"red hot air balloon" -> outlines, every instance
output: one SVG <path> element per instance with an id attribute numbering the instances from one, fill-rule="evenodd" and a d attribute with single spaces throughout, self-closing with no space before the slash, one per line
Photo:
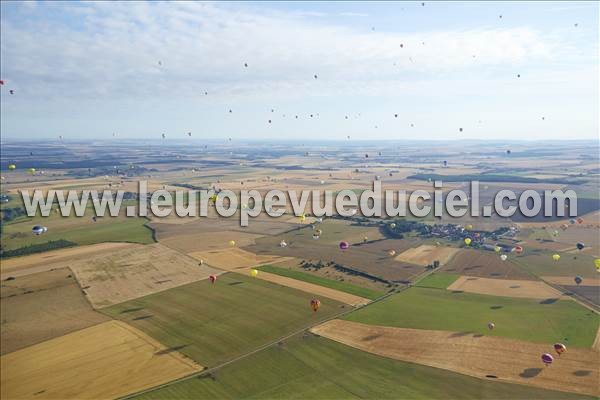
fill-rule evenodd
<path id="1" fill-rule="evenodd" d="M 350 247 L 349 243 L 345 241 L 341 241 L 339 244 L 339 248 L 342 250 L 346 250 Z"/>
<path id="2" fill-rule="evenodd" d="M 321 305 L 321 304 L 320 300 L 316 299 L 312 299 L 310 303 L 311 307 L 314 312 L 317 312 Z"/>
<path id="3" fill-rule="evenodd" d="M 548 353 L 544 353 L 541 357 L 543 363 L 547 366 L 548 366 L 552 363 L 554 359 L 552 355 Z"/>
<path id="4" fill-rule="evenodd" d="M 521 246 L 516 246 L 514 249 L 515 253 L 520 254 L 523 252 L 523 247 Z"/>
<path id="5" fill-rule="evenodd" d="M 210 280 L 211 284 L 215 284 L 216 280 L 217 280 L 217 276 L 215 275 L 210 275 L 209 278 L 209 282 Z"/>

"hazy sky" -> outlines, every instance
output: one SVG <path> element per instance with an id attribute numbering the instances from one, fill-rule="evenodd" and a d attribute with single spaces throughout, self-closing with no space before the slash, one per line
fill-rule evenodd
<path id="1" fill-rule="evenodd" d="M 341 139 L 349 135 L 355 139 L 598 139 L 599 97 L 598 2 L 424 2 L 357 2 L 163 3 L 121 2 L 78 3 L 64 2 L 28 3 L 1 1 L 1 11 L 1 118 L 2 139 L 55 138 L 62 134 L 67 139 L 104 138 L 151 138 L 184 139 L 190 130 L 194 138 L 303 139 Z"/>

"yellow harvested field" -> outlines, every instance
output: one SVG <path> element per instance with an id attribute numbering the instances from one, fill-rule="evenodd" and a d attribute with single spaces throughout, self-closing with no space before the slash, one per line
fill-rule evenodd
<path id="1" fill-rule="evenodd" d="M 218 271 L 205 265 L 200 266 L 193 258 L 189 257 L 160 244 L 155 244 L 139 247 L 127 248 L 89 259 L 68 262 L 64 265 L 71 268 L 90 302 L 96 308 L 101 308 L 203 279 Z"/>
<path id="2" fill-rule="evenodd" d="M 2 373 L 0 381 L 1 399 L 112 399 L 156 386 L 201 370 L 201 366 L 177 352 L 168 349 L 142 332 L 120 321 L 110 321 L 37 344 L 1 357 L 0 366 Z"/>
<path id="3" fill-rule="evenodd" d="M 64 267 L 64 262 L 75 259 L 87 259 L 92 256 L 100 254 L 104 254 L 123 249 L 142 248 L 145 246 L 139 244 L 125 243 L 101 243 L 97 244 L 49 251 L 37 254 L 6 259 L 0 263 L 0 273 L 3 280 L 5 276 L 12 276 L 17 277 L 50 270 L 54 268 Z"/>
<path id="4" fill-rule="evenodd" d="M 454 255 L 460 251 L 460 249 L 447 247 L 428 245 L 422 245 L 415 248 L 408 249 L 395 257 L 396 261 L 405 262 L 418 265 L 427 265 L 432 264 L 434 260 L 439 260 L 442 265 L 446 264 Z"/>
<path id="5" fill-rule="evenodd" d="M 322 296 L 354 306 L 367 304 L 371 301 L 365 298 L 315 284 L 310 283 L 287 277 L 262 271 L 260 271 L 256 277 L 270 282 L 300 290 L 315 295 Z M 250 270 L 244 271 L 250 276 Z"/>
<path id="6" fill-rule="evenodd" d="M 200 251 L 215 250 L 228 247 L 231 240 L 235 241 L 237 247 L 242 247 L 254 244 L 256 239 L 265 235 L 237 232 L 225 231 L 207 231 L 202 233 L 185 234 L 167 237 L 163 239 L 159 239 L 160 243 L 177 250 L 187 253 L 191 253 Z"/>
<path id="7" fill-rule="evenodd" d="M 258 255 L 236 247 L 228 248 L 190 253 L 189 255 L 199 261 L 202 260 L 206 265 L 228 271 L 233 271 L 272 263 L 281 262 L 287 259 L 287 257 L 264 255 Z"/>
<path id="8" fill-rule="evenodd" d="M 576 284 L 573 277 L 557 276 L 541 276 L 541 279 L 554 284 L 560 285 L 573 286 Z M 595 286 L 600 287 L 600 278 L 589 278 L 585 277 L 583 281 L 582 285 L 587 286 Z"/>
<path id="9" fill-rule="evenodd" d="M 543 282 L 530 280 L 519 280 L 497 279 L 467 276 L 461 276 L 448 287 L 447 290 L 498 296 L 522 298 L 543 299 L 558 298 L 571 300 L 571 298 L 562 294 L 562 293 Z"/>
<path id="10" fill-rule="evenodd" d="M 528 385 L 595 396 L 600 396 L 600 387 L 598 379 L 600 372 L 600 353 L 593 349 L 571 348 L 559 357 L 560 366 L 545 367 L 540 360 L 540 354 L 548 352 L 548 345 L 502 338 L 444 331 L 424 330 L 367 325 L 349 321 L 331 320 L 310 330 L 316 334 L 373 354 L 448 370 L 480 378 L 493 377 L 494 380 Z"/>

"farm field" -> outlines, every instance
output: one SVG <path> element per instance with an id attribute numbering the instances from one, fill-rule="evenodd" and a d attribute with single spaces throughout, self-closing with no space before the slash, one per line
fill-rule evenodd
<path id="1" fill-rule="evenodd" d="M 461 277 L 457 274 L 452 274 L 440 272 L 436 272 L 427 276 L 416 284 L 417 287 L 435 288 L 440 289 L 445 289 L 458 279 Z"/>
<path id="2" fill-rule="evenodd" d="M 268 348 L 209 374 L 175 383 L 134 397 L 137 400 L 174 398 L 185 399 L 205 399 L 224 398 L 231 399 L 260 398 L 283 398 L 306 399 L 339 398 L 349 399 L 370 398 L 385 399 L 420 398 L 487 399 L 491 400 L 506 399 L 587 399 L 592 397 L 500 382 L 489 379 L 481 379 L 445 370 L 392 359 L 361 351 L 325 338 L 305 333 Z"/>
<path id="3" fill-rule="evenodd" d="M 266 263 L 272 263 L 286 260 L 286 258 L 281 256 L 261 255 L 254 254 L 248 251 L 235 247 L 229 247 L 216 250 L 197 251 L 189 253 L 189 256 L 199 261 L 203 261 L 209 265 L 227 271 L 233 271 L 240 270 L 252 267 L 256 267 Z"/>
<path id="4" fill-rule="evenodd" d="M 146 244 L 153 243 L 152 232 L 146 225 L 147 221 L 145 218 L 128 218 L 123 215 L 118 217 L 107 217 L 97 218 L 97 222 L 93 222 L 90 217 L 75 217 L 65 218 L 53 212 L 48 218 L 39 217 L 24 219 L 4 225 L 1 236 L 4 250 L 13 250 L 30 245 L 39 244 L 61 239 L 70 241 L 80 245 L 88 245 L 105 242 L 125 242 Z M 32 235 L 31 229 L 36 223 L 48 227 L 48 232 L 42 235 Z"/>
<path id="5" fill-rule="evenodd" d="M 451 259 L 447 265 L 441 267 L 441 271 L 457 274 L 481 277 L 490 278 L 528 280 L 526 279 L 536 279 L 525 271 L 519 268 L 519 266 L 513 264 L 515 259 L 513 255 L 509 255 L 508 261 L 502 261 L 497 253 L 471 249 L 463 249 Z"/>
<path id="6" fill-rule="evenodd" d="M 0 354 L 4 354 L 75 331 L 104 322 L 108 320 L 106 316 L 94 311 L 87 301 L 72 273 L 67 267 L 50 271 L 42 272 L 17 278 L 9 281 L 3 280 L 0 284 L 0 313 L 2 317 L 2 323 L 0 327 Z"/>
<path id="7" fill-rule="evenodd" d="M 595 269 L 594 264 L 594 259 L 591 255 L 582 254 L 558 253 L 561 257 L 559 261 L 555 262 L 552 258 L 553 252 L 534 249 L 516 258 L 513 261 L 523 269 L 538 276 L 550 275 L 551 276 L 565 276 L 574 278 L 577 275 L 587 278 L 596 278 L 598 274 Z"/>
<path id="8" fill-rule="evenodd" d="M 181 254 L 161 244 L 154 244 L 145 246 L 122 249 L 103 256 L 89 258 L 66 262 L 65 265 L 71 268 L 91 304 L 96 308 L 101 308 L 133 299 L 199 280 L 206 279 L 212 274 L 216 274 L 220 271 L 198 263 L 192 258 Z"/>
<path id="9" fill-rule="evenodd" d="M 373 300 L 383 295 L 384 293 L 357 286 L 352 284 L 325 278 L 307 273 L 269 265 L 264 265 L 258 268 L 261 271 L 279 275 L 314 284 L 330 288 L 372 300 Z"/>
<path id="10" fill-rule="evenodd" d="M 346 320 L 374 325 L 421 329 L 455 331 L 503 337 L 538 343 L 552 344 L 559 340 L 568 346 L 590 347 L 594 340 L 600 321 L 599 316 L 573 301 L 551 299 L 545 300 L 522 299 L 466 293 L 437 289 L 414 287 L 342 317 Z M 490 332 L 487 327 L 488 322 L 495 322 L 496 328 Z"/>
<path id="11" fill-rule="evenodd" d="M 442 247 L 427 245 L 423 245 L 406 250 L 395 257 L 400 261 L 418 265 L 430 265 L 436 260 L 440 262 L 440 265 L 444 265 L 448 263 L 457 252 L 461 251 L 456 248 L 446 247 Z"/>
<path id="12" fill-rule="evenodd" d="M 205 366 L 209 367 L 236 357 L 307 326 L 344 311 L 350 306 L 321 297 L 321 307 L 316 314 L 310 308 L 311 294 L 239 274 L 229 273 L 219 276 L 214 286 L 207 279 L 102 309 L 105 314 L 128 323 L 146 333 L 166 346 L 175 349 Z"/>
<path id="13" fill-rule="evenodd" d="M 2 372 L 0 390 L 3 399 L 43 398 L 49 399 L 80 398 L 114 398 L 151 387 L 202 370 L 201 366 L 173 351 L 168 351 L 160 344 L 141 332 L 123 323 L 115 321 L 110 321 L 46 341 L 0 357 Z"/>
<path id="14" fill-rule="evenodd" d="M 542 281 L 496 279 L 462 276 L 446 288 L 451 291 L 459 291 L 469 293 L 475 293 L 487 295 L 511 297 L 516 298 L 547 299 L 558 299 L 567 300 L 570 298 Z"/>

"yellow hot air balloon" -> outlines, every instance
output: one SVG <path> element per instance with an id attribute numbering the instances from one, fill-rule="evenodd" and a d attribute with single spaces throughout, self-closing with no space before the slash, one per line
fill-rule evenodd
<path id="1" fill-rule="evenodd" d="M 9 164 L 8 167 L 9 171 L 10 169 L 11 171 L 16 169 L 16 165 L 14 164 Z"/>
<path id="2" fill-rule="evenodd" d="M 210 200 L 214 203 L 216 203 L 218 195 L 217 197 L 217 194 L 214 194 L 214 195 L 210 197 Z"/>
<path id="3" fill-rule="evenodd" d="M 29 174 L 34 175 L 36 171 L 36 169 L 34 168 L 29 168 L 27 171 Z"/>
<path id="4" fill-rule="evenodd" d="M 494 249 L 494 251 L 498 253 L 499 252 L 503 249 L 499 246 L 495 246 Z"/>
<path id="5" fill-rule="evenodd" d="M 595 266 L 597 271 L 600 272 L 600 259 L 595 259 L 594 262 Z"/>
<path id="6" fill-rule="evenodd" d="M 552 257 L 554 261 L 559 261 L 561 257 L 559 254 L 554 254 Z"/>
<path id="7" fill-rule="evenodd" d="M 305 222 L 306 218 L 305 214 L 304 213 L 302 214 L 298 217 L 300 221 L 301 222 Z"/>
<path id="8" fill-rule="evenodd" d="M 233 247 L 234 245 L 235 247 L 236 243 L 234 240 L 230 240 L 229 243 L 229 245 Z"/>
<path id="9" fill-rule="evenodd" d="M 465 237 L 464 242 L 468 247 L 470 245 L 472 241 L 471 238 L 466 238 Z"/>
<path id="10" fill-rule="evenodd" d="M 252 277 L 256 277 L 258 274 L 258 270 L 256 269 L 251 269 L 251 275 Z"/>
<path id="11" fill-rule="evenodd" d="M 471 230 L 473 229 L 473 225 L 471 224 L 467 224 L 465 227 L 466 230 Z"/>

